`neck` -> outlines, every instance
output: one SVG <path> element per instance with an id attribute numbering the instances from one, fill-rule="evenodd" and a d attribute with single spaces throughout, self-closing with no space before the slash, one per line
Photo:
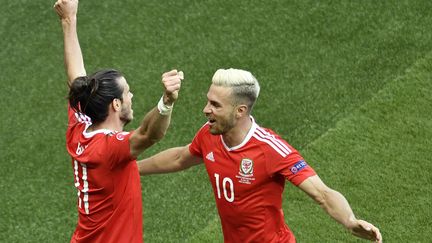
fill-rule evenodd
<path id="1" fill-rule="evenodd" d="M 108 116 L 106 120 L 100 123 L 91 125 L 88 129 L 89 132 L 98 130 L 103 129 L 111 130 L 114 131 L 123 131 L 123 128 L 124 124 L 121 120 L 116 117 L 110 116 Z"/>
<path id="2" fill-rule="evenodd" d="M 243 142 L 252 126 L 252 121 L 249 116 L 245 118 L 240 120 L 239 120 L 237 124 L 231 130 L 226 133 L 222 135 L 225 143 L 229 148 L 234 147 L 242 143 Z"/>

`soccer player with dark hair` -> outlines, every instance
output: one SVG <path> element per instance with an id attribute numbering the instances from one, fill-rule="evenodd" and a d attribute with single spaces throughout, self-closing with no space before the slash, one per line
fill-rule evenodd
<path id="1" fill-rule="evenodd" d="M 203 111 L 208 120 L 197 133 L 191 144 L 181 147 L 168 149 L 149 158 L 138 162 L 139 171 L 141 175 L 172 172 L 182 170 L 198 164 L 204 163 L 213 189 L 218 211 L 221 221 L 224 241 L 228 243 L 271 242 L 296 242 L 294 235 L 285 223 L 282 208 L 282 195 L 286 180 L 297 186 L 316 201 L 331 217 L 344 226 L 355 236 L 374 241 L 383 242 L 378 228 L 367 222 L 356 218 L 344 196 L 340 193 L 326 186 L 317 174 L 299 153 L 283 139 L 270 129 L 260 127 L 251 116 L 253 106 L 259 94 L 260 88 L 257 80 L 250 72 L 236 69 L 220 69 L 214 74 L 211 85 L 207 94 L 207 103 Z"/>
<path id="2" fill-rule="evenodd" d="M 75 186 L 78 191 L 77 207 L 78 211 L 78 223 L 70 242 L 100 242 L 131 243 L 143 241 L 142 226 L 142 206 L 140 178 L 136 161 L 137 156 L 163 137 L 170 123 L 172 105 L 177 98 L 183 77 L 183 73 L 176 70 L 169 71 L 162 75 L 162 81 L 164 88 L 164 94 L 156 107 L 146 114 L 141 124 L 134 132 L 123 132 L 123 127 L 133 119 L 132 100 L 133 95 L 125 78 L 120 72 L 112 69 L 101 70 L 87 76 L 85 69 L 76 29 L 77 18 L 78 0 L 58 0 L 54 7 L 60 18 L 63 30 L 65 62 L 69 88 L 68 125 L 66 136 L 67 150 L 72 158 L 72 163 Z"/>

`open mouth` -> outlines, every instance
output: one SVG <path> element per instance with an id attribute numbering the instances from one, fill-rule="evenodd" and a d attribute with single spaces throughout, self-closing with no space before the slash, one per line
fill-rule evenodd
<path id="1" fill-rule="evenodd" d="M 208 122 L 210 125 L 214 125 L 216 121 L 215 119 L 209 118 L 208 117 Z"/>

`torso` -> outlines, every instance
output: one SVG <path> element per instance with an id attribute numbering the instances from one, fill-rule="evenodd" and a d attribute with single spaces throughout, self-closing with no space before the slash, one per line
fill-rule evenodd
<path id="1" fill-rule="evenodd" d="M 71 242 L 142 242 L 142 208 L 140 179 L 135 159 L 130 156 L 128 140 L 130 133 L 122 133 L 106 130 L 99 130 L 92 132 L 85 132 L 90 124 L 90 120 L 81 114 L 69 110 L 69 124 L 67 134 L 67 149 L 72 158 L 74 182 L 78 192 L 77 208 L 79 213 L 79 220 Z"/>
<path id="2" fill-rule="evenodd" d="M 199 153 L 203 158 L 213 189 L 223 229 L 225 242 L 295 242 L 294 237 L 285 223 L 282 208 L 282 195 L 285 183 L 285 177 L 282 173 L 278 173 L 274 170 L 281 170 L 275 164 L 283 160 L 292 160 L 291 165 L 302 159 L 300 155 L 289 145 L 270 131 L 260 127 L 254 123 L 244 141 L 236 147 L 228 148 L 220 135 L 211 135 L 206 124 L 197 135 L 191 146 L 191 153 L 198 155 L 194 149 L 199 148 Z"/>

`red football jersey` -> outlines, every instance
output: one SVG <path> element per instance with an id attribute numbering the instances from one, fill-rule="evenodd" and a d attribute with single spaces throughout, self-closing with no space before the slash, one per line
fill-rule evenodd
<path id="1" fill-rule="evenodd" d="M 140 178 L 135 158 L 130 154 L 129 139 L 131 133 L 106 130 L 99 130 L 91 132 L 86 131 L 91 124 L 90 118 L 80 113 L 76 112 L 69 106 L 68 110 L 69 122 L 66 135 L 67 149 L 72 158 L 75 186 L 78 191 L 77 207 L 79 216 L 77 226 L 70 242 L 122 242 L 126 243 L 137 242 L 142 242 L 142 204 Z"/>
<path id="2" fill-rule="evenodd" d="M 209 130 L 209 124 L 204 125 L 196 135 L 189 148 L 192 154 L 203 158 L 214 192 L 216 203 L 221 221 L 225 242 L 245 243 L 250 242 L 295 242 L 295 237 L 285 223 L 282 208 L 282 195 L 286 179 L 297 186 L 307 178 L 316 174 L 314 170 L 309 166 L 298 152 L 271 130 L 260 127 L 252 119 L 253 124 L 244 141 L 237 146 L 230 148 L 225 144 L 221 135 L 212 135 Z"/>

